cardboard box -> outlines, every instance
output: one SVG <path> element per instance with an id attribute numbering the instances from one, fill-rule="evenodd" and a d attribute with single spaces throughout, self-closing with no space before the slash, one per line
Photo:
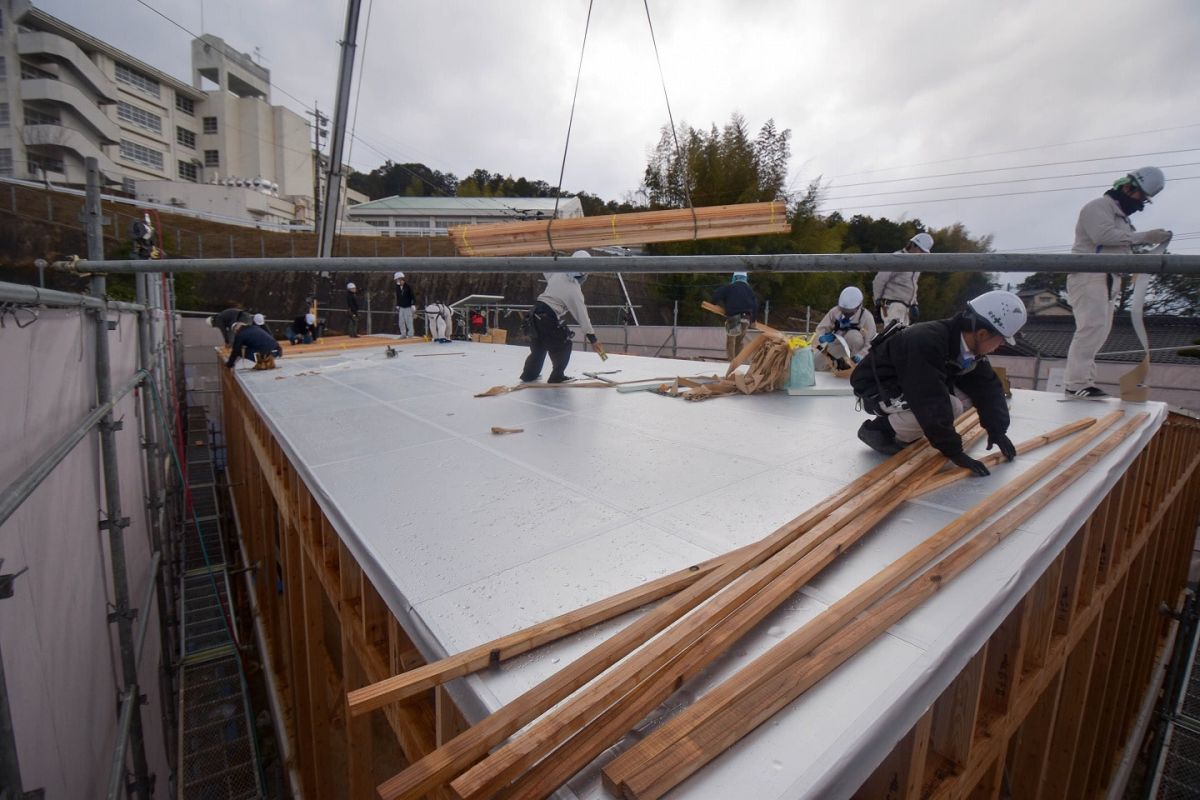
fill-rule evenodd
<path id="1" fill-rule="evenodd" d="M 507 332 L 505 329 L 498 328 L 490 330 L 487 334 L 472 333 L 470 338 L 474 341 L 483 343 L 506 344 Z"/>

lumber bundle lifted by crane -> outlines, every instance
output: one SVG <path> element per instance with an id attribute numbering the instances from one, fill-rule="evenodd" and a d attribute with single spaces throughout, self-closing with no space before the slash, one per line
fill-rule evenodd
<path id="1" fill-rule="evenodd" d="M 449 234 L 458 253 L 465 256 L 504 256 L 530 254 L 550 254 L 556 251 L 570 251 L 595 247 L 630 245 L 770 234 L 787 234 L 790 229 L 784 201 L 768 202 L 640 212 L 589 217 L 458 226 L 449 228 Z"/>

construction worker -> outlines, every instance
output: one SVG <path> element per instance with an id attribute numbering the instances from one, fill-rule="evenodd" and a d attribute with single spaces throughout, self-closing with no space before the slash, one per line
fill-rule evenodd
<path id="1" fill-rule="evenodd" d="M 254 363 L 255 369 L 271 369 L 275 367 L 274 358 L 282 355 L 282 351 L 275 339 L 261 326 L 238 321 L 233 327 L 234 336 L 230 354 L 225 365 L 229 368 L 233 368 L 239 358 L 245 359 Z"/>
<path id="2" fill-rule="evenodd" d="M 744 272 L 734 272 L 729 283 L 720 287 L 712 294 L 712 302 L 722 306 L 726 317 L 725 322 L 727 350 L 727 358 L 732 361 L 741 350 L 746 332 L 756 320 L 758 300 L 748 281 L 748 274 Z"/>
<path id="3" fill-rule="evenodd" d="M 274 338 L 274 334 L 273 333 L 266 323 L 266 319 L 264 315 L 260 313 L 253 314 L 252 324 L 261 328 Z"/>
<path id="4" fill-rule="evenodd" d="M 151 222 L 149 214 L 145 213 L 141 219 L 137 219 L 130 225 L 131 247 L 131 258 L 137 260 L 156 259 L 160 257 L 156 243 L 155 230 Z"/>
<path id="5" fill-rule="evenodd" d="M 1082 206 L 1076 225 L 1073 253 L 1102 254 L 1130 254 L 1134 244 L 1161 244 L 1170 240 L 1172 232 L 1161 229 L 1136 232 L 1128 217 L 1143 209 L 1163 188 L 1165 181 L 1162 171 L 1155 167 L 1143 167 L 1117 180 L 1111 189 Z M 1115 304 L 1120 300 L 1121 276 L 1110 273 L 1073 273 L 1068 275 L 1066 284 L 1068 301 L 1073 311 L 1076 327 L 1069 349 L 1064 385 L 1065 393 L 1075 397 L 1104 397 L 1108 394 L 1096 386 L 1096 357 L 1111 331 Z"/>
<path id="6" fill-rule="evenodd" d="M 591 323 L 581 287 L 588 275 L 583 272 L 544 273 L 548 286 L 537 298 L 528 321 L 530 326 L 530 353 L 526 360 L 520 378 L 521 382 L 531 382 L 539 379 L 545 359 L 548 354 L 553 368 L 546 383 L 555 384 L 568 382 L 574 379 L 564 374 L 571 356 L 573 332 L 567 325 L 565 316 L 569 313 L 582 328 L 589 343 L 596 346 L 597 338 Z M 574 252 L 572 258 L 587 258 L 591 255 L 585 250 Z"/>
<path id="7" fill-rule="evenodd" d="M 979 477 L 990 473 L 985 465 L 965 454 L 962 441 L 954 426 L 956 417 L 972 405 L 978 409 L 979 419 L 988 436 L 987 449 L 997 446 L 1010 462 L 1017 453 L 1007 434 L 1010 419 L 1002 384 L 985 357 L 1006 342 L 1013 343 L 1013 337 L 1026 321 L 1026 307 L 1014 293 L 999 290 L 986 292 L 970 301 L 966 310 L 949 319 L 893 328 L 878 340 L 849 378 L 862 407 L 876 417 L 862 424 L 857 437 L 873 449 L 890 456 L 922 436 L 955 464 L 970 470 Z"/>
<path id="8" fill-rule="evenodd" d="M 358 319 L 359 309 L 356 285 L 352 282 L 348 282 L 346 286 L 347 295 L 346 299 L 348 314 L 348 335 L 352 338 L 358 338 Z"/>
<path id="9" fill-rule="evenodd" d="M 436 302 L 425 306 L 426 332 L 435 343 L 450 343 L 453 332 L 453 311 L 447 304 Z"/>
<path id="10" fill-rule="evenodd" d="M 394 276 L 396 300 L 396 307 L 398 318 L 399 336 L 406 338 L 415 337 L 413 322 L 413 317 L 415 302 L 415 295 L 411 286 L 407 283 L 404 272 L 395 272 Z"/>
<path id="11" fill-rule="evenodd" d="M 294 319 L 285 332 L 285 337 L 292 345 L 314 343 L 319 337 L 319 331 L 315 314 L 307 313 Z"/>
<path id="12" fill-rule="evenodd" d="M 231 345 L 234 336 L 233 327 L 237 322 L 248 323 L 252 322 L 252 315 L 238 308 L 228 308 L 218 314 L 210 316 L 206 319 L 207 324 L 220 330 L 227 346 Z"/>
<path id="13" fill-rule="evenodd" d="M 841 370 L 850 369 L 862 360 L 869 348 L 869 343 L 876 334 L 876 324 L 873 316 L 863 306 L 863 293 L 858 287 L 848 286 L 841 291 L 838 302 L 822 319 L 816 329 L 818 349 L 826 357 L 818 360 L 817 369 L 827 370 L 831 367 Z"/>
<path id="14" fill-rule="evenodd" d="M 876 274 L 872 286 L 873 295 L 881 323 L 885 328 L 892 319 L 906 326 L 918 320 L 918 309 L 917 294 L 920 272 L 881 272 Z M 930 252 L 934 244 L 932 236 L 924 231 L 913 236 L 905 246 L 895 253 L 920 254 Z"/>

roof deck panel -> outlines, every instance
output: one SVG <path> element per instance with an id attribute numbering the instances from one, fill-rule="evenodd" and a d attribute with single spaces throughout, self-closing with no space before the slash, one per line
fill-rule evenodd
<path id="1" fill-rule="evenodd" d="M 514 385 L 527 351 L 522 347 L 456 342 L 402 346 L 396 359 L 370 349 L 304 359 L 290 349 L 276 373 L 239 372 L 237 377 L 352 553 L 398 619 L 429 658 L 454 652 L 562 613 L 767 535 L 880 462 L 854 435 L 864 416 L 851 397 L 728 396 L 695 404 L 648 393 L 582 388 L 530 389 L 482 399 L 473 395 L 498 384 Z M 762 799 L 849 795 L 948 684 L 1051 562 L 1166 418 L 1162 403 L 1125 406 L 1151 415 L 1133 436 L 970 569 L 792 705 L 671 793 L 672 798 L 751 796 Z M 677 706 L 743 666 L 906 550 L 1053 452 L 1054 445 L 997 467 L 989 479 L 971 479 L 905 504 L 816 579 L 795 594 L 669 702 Z M 635 618 L 643 609 L 449 686 L 466 716 L 477 719 L 541 680 Z M 1018 442 L 1086 416 L 1101 416 L 1119 403 L 1060 402 L 1057 394 L 1015 391 L 1010 436 Z M 620 369 L 619 380 L 713 373 L 718 365 L 614 355 L 603 366 L 595 353 L 575 352 L 569 372 Z M 594 764 L 559 793 L 564 797 L 602 797 Z M 320 462 L 322 437 L 351 437 L 356 454 Z M 429 442 L 400 446 L 390 425 L 438 432 Z M 339 407 L 358 422 L 320 430 L 327 413 Z M 522 433 L 494 437 L 492 425 L 524 428 Z M 833 385 L 838 379 L 818 373 L 818 385 Z"/>

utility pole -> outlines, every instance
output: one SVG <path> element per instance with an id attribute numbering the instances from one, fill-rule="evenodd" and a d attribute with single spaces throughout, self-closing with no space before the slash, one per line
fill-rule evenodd
<path id="1" fill-rule="evenodd" d="M 313 124 L 314 134 L 313 161 L 313 213 L 314 231 L 320 225 L 321 194 L 321 162 L 322 140 L 328 137 L 328 132 L 327 128 L 329 121 L 328 117 L 320 113 L 317 101 L 314 101 L 313 111 L 306 113 L 314 118 Z"/>
<path id="2" fill-rule="evenodd" d="M 332 255 L 333 242 L 339 210 L 342 181 L 342 163 L 354 61 L 361 0 L 348 0 L 345 31 L 342 42 L 342 51 L 333 123 L 333 134 L 329 156 L 329 164 L 325 189 L 325 201 L 321 216 L 318 237 L 318 257 L 327 258 Z"/>

